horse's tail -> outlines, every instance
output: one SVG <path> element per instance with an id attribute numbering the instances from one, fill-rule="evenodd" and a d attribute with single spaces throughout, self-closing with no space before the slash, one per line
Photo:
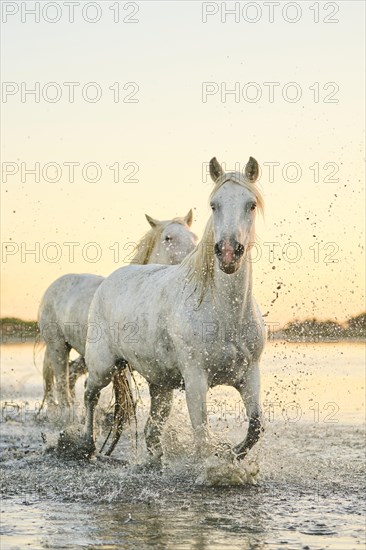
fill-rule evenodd
<path id="1" fill-rule="evenodd" d="M 44 346 L 45 344 L 43 337 L 42 339 L 42 334 L 38 322 L 37 324 L 36 333 L 35 333 L 33 349 L 33 362 L 34 366 L 38 369 L 36 362 L 37 354 Z"/>
<path id="2" fill-rule="evenodd" d="M 105 454 L 110 456 L 117 444 L 123 431 L 123 427 L 128 423 L 130 424 L 132 419 L 134 419 L 136 430 L 136 440 L 137 438 L 137 428 L 136 407 L 136 403 L 133 396 L 130 383 L 127 374 L 128 364 L 124 363 L 124 368 L 116 373 L 113 378 L 113 387 L 115 399 L 114 412 L 114 419 L 112 427 L 102 447 L 100 452 L 102 452 L 112 432 L 112 440 L 110 445 Z"/>

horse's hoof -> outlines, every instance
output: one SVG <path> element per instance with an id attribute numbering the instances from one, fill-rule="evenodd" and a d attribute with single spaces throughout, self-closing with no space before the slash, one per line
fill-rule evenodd
<path id="1" fill-rule="evenodd" d="M 91 458 L 95 453 L 96 449 L 94 443 L 87 441 L 84 437 L 80 438 L 80 436 L 70 433 L 66 431 L 61 431 L 57 444 L 56 451 L 59 457 L 69 459 L 83 460 L 87 460 Z"/>

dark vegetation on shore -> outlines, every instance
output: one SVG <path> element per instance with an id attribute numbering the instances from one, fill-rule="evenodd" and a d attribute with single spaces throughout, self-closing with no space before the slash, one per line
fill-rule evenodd
<path id="1" fill-rule="evenodd" d="M 1 343 L 22 342 L 31 341 L 35 340 L 39 333 L 38 324 L 36 321 L 26 321 L 18 318 L 10 317 L 5 317 L 0 319 L 0 331 Z"/>
<path id="2" fill-rule="evenodd" d="M 273 333 L 275 338 L 282 338 L 288 341 L 338 341 L 346 339 L 353 339 L 362 340 L 366 338 L 366 312 L 348 318 L 344 324 L 340 324 L 332 320 L 320 321 L 314 318 L 301 321 L 296 320 L 288 323 L 285 327 Z"/>
<path id="3" fill-rule="evenodd" d="M 338 341 L 346 339 L 353 339 L 362 340 L 366 339 L 366 311 L 356 316 L 349 317 L 343 325 L 332 320 L 320 321 L 314 318 L 301 321 L 296 320 L 288 323 L 284 328 L 274 331 L 270 331 L 269 337 L 271 340 L 276 339 L 284 339 L 291 342 L 312 341 Z M 23 342 L 35 340 L 39 333 L 38 326 L 36 321 L 26 321 L 16 318 L 10 317 L 0 318 L 0 333 L 1 343 Z"/>

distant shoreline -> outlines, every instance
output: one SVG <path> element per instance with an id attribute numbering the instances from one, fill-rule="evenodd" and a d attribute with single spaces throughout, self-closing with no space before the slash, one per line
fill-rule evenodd
<path id="1" fill-rule="evenodd" d="M 36 338 L 33 336 L 25 336 L 25 337 L 20 335 L 18 336 L 7 336 L 7 334 L 4 338 L 2 334 L 0 340 L 0 345 L 15 344 L 23 344 L 36 343 Z M 41 341 L 40 344 L 42 344 Z"/>
<path id="2" fill-rule="evenodd" d="M 313 318 L 302 321 L 296 320 L 287 323 L 285 327 L 274 330 L 269 323 L 267 326 L 268 336 L 268 341 L 285 341 L 289 343 L 318 343 L 355 342 L 366 342 L 366 313 L 362 313 L 348 318 L 344 325 L 332 320 L 322 321 Z M 37 321 L 26 321 L 16 318 L 8 317 L 0 319 L 0 344 L 12 344 L 33 343 L 40 340 L 40 336 Z"/>

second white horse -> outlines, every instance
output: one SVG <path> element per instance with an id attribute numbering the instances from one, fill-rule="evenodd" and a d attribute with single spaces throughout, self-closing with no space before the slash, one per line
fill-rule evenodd
<path id="1" fill-rule="evenodd" d="M 91 302 L 97 289 L 104 280 L 104 277 L 91 274 L 67 274 L 54 281 L 45 292 L 40 305 L 38 316 L 38 320 L 41 336 L 46 345 L 43 369 L 45 401 L 53 405 L 53 385 L 55 377 L 58 402 L 61 408 L 70 406 L 72 399 L 69 384 L 69 353 L 72 348 L 84 357 L 88 325 L 88 315 Z M 197 236 L 189 230 L 193 219 L 192 209 L 185 217 L 164 221 L 159 221 L 145 215 L 152 229 L 138 243 L 135 255 L 131 263 L 136 264 L 144 264 L 151 263 L 172 265 L 180 263 L 188 253 L 192 251 L 197 243 Z M 126 327 L 126 335 L 131 331 L 131 327 Z"/>

